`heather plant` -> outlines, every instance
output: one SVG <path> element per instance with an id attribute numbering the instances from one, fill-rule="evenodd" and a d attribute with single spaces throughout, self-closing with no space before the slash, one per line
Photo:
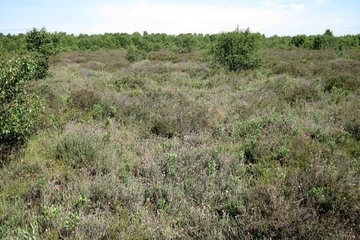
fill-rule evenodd
<path id="1" fill-rule="evenodd" d="M 70 101 L 74 108 L 78 108 L 84 111 L 89 111 L 93 110 L 94 106 L 101 103 L 101 98 L 98 92 L 86 89 L 80 89 L 78 90 L 72 90 L 70 93 Z"/>
<path id="2" fill-rule="evenodd" d="M 104 137 L 98 132 L 89 132 L 90 128 L 78 126 L 75 125 L 70 127 L 67 132 L 60 136 L 55 150 L 56 158 L 58 161 L 62 162 L 67 165 L 76 169 L 82 168 L 85 166 L 90 166 L 96 162 L 101 146 L 105 144 Z"/>
<path id="3" fill-rule="evenodd" d="M 351 91 L 356 90 L 360 88 L 359 78 L 356 76 L 352 74 L 337 74 L 339 75 L 330 76 L 326 79 L 324 89 L 326 91 L 335 91 L 340 88 L 345 90 L 349 90 Z"/>

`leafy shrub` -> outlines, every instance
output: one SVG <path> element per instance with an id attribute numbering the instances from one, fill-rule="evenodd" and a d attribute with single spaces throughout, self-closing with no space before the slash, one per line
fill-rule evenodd
<path id="1" fill-rule="evenodd" d="M 224 33 L 220 34 L 211 48 L 209 54 L 211 55 L 214 62 L 226 67 L 231 71 L 238 71 L 258 68 L 261 64 L 261 57 L 259 53 L 261 41 L 261 35 L 257 33 L 251 33 L 249 29 L 243 30 L 236 29 L 236 30 L 232 32 Z"/>
<path id="2" fill-rule="evenodd" d="M 189 53 L 195 50 L 195 49 L 197 45 L 197 39 L 191 34 L 180 34 L 177 38 L 177 52 L 182 53 Z"/>
<path id="3" fill-rule="evenodd" d="M 246 165 L 247 164 L 252 164 L 257 163 L 258 159 L 259 149 L 259 144 L 257 140 L 253 137 L 247 141 L 245 145 L 244 156 Z"/>
<path id="4" fill-rule="evenodd" d="M 56 54 L 58 52 L 59 38 L 57 33 L 51 33 L 47 32 L 45 28 L 43 28 L 39 30 L 35 28 L 34 27 L 31 31 L 27 32 L 26 37 L 26 39 L 27 49 L 32 52 L 36 52 L 36 53 L 40 54 L 45 61 L 45 65 L 44 67 L 48 68 L 48 62 L 51 56 Z"/>
<path id="5" fill-rule="evenodd" d="M 297 47 L 303 47 L 306 41 L 307 37 L 307 36 L 303 34 L 301 35 L 297 35 L 292 37 L 291 40 L 291 44 L 293 44 Z"/>
<path id="6" fill-rule="evenodd" d="M 135 62 L 143 60 L 148 59 L 149 55 L 147 51 L 137 49 L 134 45 L 130 45 L 127 49 L 126 59 L 130 62 Z"/>
<path id="7" fill-rule="evenodd" d="M 327 49 L 335 48 L 337 40 L 336 38 L 326 33 L 323 35 L 318 35 L 314 37 L 314 44 L 312 48 L 316 50 Z"/>
<path id="8" fill-rule="evenodd" d="M 32 80 L 44 77 L 48 69 L 48 61 L 51 55 L 55 54 L 58 41 L 56 34 L 51 34 L 46 32 L 45 28 L 39 30 L 35 29 L 27 33 L 26 38 L 27 46 L 28 50 L 34 53 L 17 58 L 4 63 L 0 63 L 1 70 L 0 81 L 0 98 L 1 102 L 0 115 L 0 142 L 6 145 L 11 145 L 24 142 L 34 129 L 37 116 L 41 111 L 43 107 L 39 96 L 26 92 L 26 82 Z"/>
<path id="9" fill-rule="evenodd" d="M 42 104 L 39 96 L 26 92 L 26 82 L 37 78 L 43 74 L 43 69 L 39 67 L 39 58 L 35 55 L 30 55 L 28 56 L 20 57 L 1 64 L 0 87 L 0 130 L 0 142 L 9 145 L 18 142 L 24 142 L 33 130 L 35 126 L 36 119 L 42 108 Z"/>

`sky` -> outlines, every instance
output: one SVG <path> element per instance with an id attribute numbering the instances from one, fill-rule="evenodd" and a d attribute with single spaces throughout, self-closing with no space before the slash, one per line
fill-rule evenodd
<path id="1" fill-rule="evenodd" d="M 283 36 L 292 36 L 302 34 L 311 35 L 322 34 L 329 28 L 335 36 L 360 34 L 360 0 L 294 0 L 290 1 L 280 0 L 186 0 L 182 1 L 174 0 L 137 0 L 133 1 L 95 0 L 0 0 L 0 33 L 7 34 L 25 33 L 33 28 L 40 28 L 44 27 L 51 32 L 65 32 L 69 34 L 79 34 L 127 33 L 131 34 L 135 32 L 162 33 L 177 35 L 183 33 L 211 34 L 232 31 L 239 27 L 240 30 L 249 28 L 251 32 L 259 32 L 269 37 L 274 35 Z"/>

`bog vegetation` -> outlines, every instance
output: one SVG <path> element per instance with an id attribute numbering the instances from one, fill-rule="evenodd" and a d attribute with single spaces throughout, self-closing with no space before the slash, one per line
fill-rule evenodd
<path id="1" fill-rule="evenodd" d="M 81 34 L 77 36 L 34 28 L 25 34 L 0 36 L 1 69 L 0 80 L 0 239 L 357 239 L 360 232 L 359 182 L 360 166 L 360 35 L 334 36 L 330 29 L 317 36 L 267 37 L 248 29 L 212 35 L 190 34 L 170 35 L 149 33 L 89 35 Z"/>

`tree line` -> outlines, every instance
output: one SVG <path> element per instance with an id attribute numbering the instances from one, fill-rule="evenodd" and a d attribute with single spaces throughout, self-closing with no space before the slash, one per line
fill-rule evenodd
<path id="1" fill-rule="evenodd" d="M 178 52 L 190 52 L 192 51 L 206 48 L 212 40 L 213 36 L 208 34 L 207 35 L 197 34 L 190 34 L 168 35 L 163 33 L 155 34 L 150 34 L 145 31 L 143 33 L 135 32 L 133 34 L 123 33 L 116 33 L 94 34 L 93 35 L 83 34 L 76 35 L 63 32 L 56 32 L 52 34 L 59 40 L 58 47 L 60 51 L 70 51 L 75 50 L 86 51 L 88 50 L 93 51 L 101 49 L 118 49 L 135 47 L 136 49 L 148 52 L 155 51 L 163 49 L 167 49 Z M 19 53 L 23 53 L 27 51 L 26 46 L 26 34 L 13 35 L 9 34 L 5 35 L 0 32 L 0 54 Z M 42 30 L 47 31 L 43 27 Z"/>
<path id="2" fill-rule="evenodd" d="M 146 52 L 155 51 L 166 49 L 180 53 L 184 53 L 208 48 L 222 34 L 196 34 L 191 33 L 175 35 L 170 35 L 163 33 L 149 33 L 145 31 L 143 33 L 135 32 L 132 34 L 124 33 L 86 34 L 75 35 L 64 32 L 55 32 L 54 35 L 59 41 L 58 47 L 60 51 L 70 51 L 74 50 L 87 51 L 92 51 L 102 49 L 135 49 Z M 334 49 L 339 50 L 343 49 L 360 48 L 360 34 L 354 35 L 334 36 L 331 30 L 327 29 L 324 34 L 312 35 L 308 36 L 304 34 L 293 36 L 279 36 L 275 35 L 270 37 L 266 37 L 261 34 L 262 46 L 268 48 L 284 49 L 301 48 L 318 50 L 323 49 Z M 9 34 L 5 35 L 0 32 L 0 54 L 3 56 L 27 52 L 26 43 L 26 34 L 22 34 L 13 35 Z"/>

